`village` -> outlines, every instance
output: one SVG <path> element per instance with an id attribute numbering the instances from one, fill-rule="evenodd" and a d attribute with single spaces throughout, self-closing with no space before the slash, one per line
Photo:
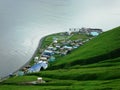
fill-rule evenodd
<path id="1" fill-rule="evenodd" d="M 90 40 L 96 36 L 98 35 L 92 35 L 91 32 L 98 32 L 99 34 L 103 32 L 102 31 L 101 29 L 96 29 L 84 28 L 78 29 L 80 28 L 70 28 L 68 32 L 63 32 L 56 35 L 52 37 L 51 43 L 48 45 L 44 47 L 46 48 L 40 48 L 39 53 L 36 57 L 35 55 L 32 62 L 33 62 L 33 63 L 32 67 L 31 65 L 28 65 L 17 72 L 18 77 L 19 76 L 23 76 L 22 75 L 30 73 L 39 72 L 39 71 L 47 69 L 49 65 L 49 63 L 53 62 L 59 57 L 69 55 L 67 54 L 72 53 L 73 50 L 78 48 L 83 45 Z M 85 38 L 81 38 L 78 36 L 83 35 L 84 37 Z M 71 38 L 75 38 L 75 39 L 73 39 Z M 76 38 L 74 37 L 78 37 Z"/>

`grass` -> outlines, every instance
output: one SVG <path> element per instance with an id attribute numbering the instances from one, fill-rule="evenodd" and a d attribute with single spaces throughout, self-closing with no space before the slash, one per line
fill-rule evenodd
<path id="1" fill-rule="evenodd" d="M 107 80 L 118 79 L 120 78 L 119 74 L 120 76 L 120 70 L 119 72 L 120 66 L 112 66 L 110 67 L 100 67 L 86 68 L 85 66 L 85 68 L 65 69 L 54 70 L 48 71 L 44 71 L 40 73 L 34 73 L 29 75 L 33 75 L 40 76 L 44 77 L 63 80 L 77 80 L 81 81 L 82 79 L 82 81 L 87 80 Z"/>
<path id="2" fill-rule="evenodd" d="M 81 34 L 77 34 L 79 33 L 76 34 L 69 38 L 71 40 L 83 39 L 82 40 L 88 39 L 88 37 L 92 37 L 92 36 Z"/>
<path id="3" fill-rule="evenodd" d="M 120 55 L 120 46 L 119 48 L 120 44 L 120 27 L 119 27 L 117 28 L 116 28 L 107 32 L 105 32 L 97 37 L 88 42 L 84 45 L 79 48 L 69 55 L 68 55 L 63 58 L 58 58 L 60 59 L 56 61 L 58 62 L 55 62 L 53 66 L 57 67 L 62 66 L 62 67 L 69 64 L 69 63 L 73 63 L 76 62 L 74 63 L 79 64 L 83 61 L 81 60 L 87 60 L 85 64 L 87 64 L 90 60 L 94 61 L 92 60 L 93 58 L 95 62 L 95 60 L 99 59 L 103 60 L 109 58 L 115 57 L 119 57 Z"/>
<path id="4" fill-rule="evenodd" d="M 54 34 L 46 36 L 43 38 L 42 39 L 40 43 L 42 43 L 37 50 L 35 55 L 32 59 L 29 64 L 32 66 L 33 64 L 34 66 L 35 61 L 34 63 L 34 58 L 35 56 L 39 57 L 44 49 L 50 45 L 53 41 L 54 38 L 58 38 L 61 39 L 61 35 L 60 34 L 62 33 L 58 33 Z"/>
<path id="5" fill-rule="evenodd" d="M 3 82 L 3 83 L 8 84 L 18 84 L 22 82 L 26 82 L 35 81 L 37 78 L 37 76 L 14 76 L 16 77 L 12 77 L 4 81 Z"/>
<path id="6" fill-rule="evenodd" d="M 120 86 L 119 87 L 120 79 L 116 79 L 114 80 L 106 80 L 98 81 L 100 80 L 86 81 L 73 81 L 75 80 L 71 81 L 61 80 L 55 82 L 51 82 L 51 84 L 47 85 L 28 85 L 30 86 L 22 85 L 0 85 L 0 89 L 3 90 L 119 90 Z"/>
<path id="7" fill-rule="evenodd" d="M 72 53 L 67 55 L 63 57 L 59 57 L 55 62 L 51 63 L 52 64 L 47 70 L 36 73 L 32 73 L 25 76 L 13 77 L 6 80 L 0 84 L 0 90 L 119 90 L 120 88 L 120 41 L 120 27 L 118 27 L 106 32 L 105 32 L 97 37 L 96 37 L 77 49 L 75 49 Z M 44 80 L 47 82 L 45 83 L 34 85 L 26 85 L 22 83 L 25 82 L 34 81 L 38 78 L 36 77 L 43 77 L 43 81 Z M 47 37 L 44 40 L 43 46 L 52 41 L 52 38 L 60 35 L 51 35 Z M 79 38 L 79 35 L 77 33 L 76 36 L 73 36 L 69 38 L 72 40 L 76 40 L 74 39 Z"/>
<path id="8" fill-rule="evenodd" d="M 59 39 L 57 40 L 60 44 L 60 42 L 68 39 L 71 40 L 77 40 L 81 38 L 84 39 L 82 40 L 89 38 L 90 37 L 92 37 L 84 34 L 75 34 L 71 36 L 67 35 L 64 35 L 64 34 L 64 32 L 61 32 L 61 33 L 57 33 L 46 36 L 42 39 L 42 45 L 41 45 L 39 49 L 38 47 L 38 49 L 35 56 L 38 56 L 39 57 L 41 53 L 40 50 L 41 52 L 41 48 L 43 50 L 47 48 L 48 46 L 52 44 L 52 43 L 55 38 Z M 33 58 L 30 63 L 31 66 L 34 65 L 34 58 Z M 61 56 L 57 55 L 55 56 L 58 58 Z M 62 36 L 61 34 L 62 34 L 63 34 Z"/>

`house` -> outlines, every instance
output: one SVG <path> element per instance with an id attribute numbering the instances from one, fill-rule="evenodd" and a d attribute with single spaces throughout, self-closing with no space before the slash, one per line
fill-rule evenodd
<path id="1" fill-rule="evenodd" d="M 80 46 L 84 44 L 82 43 L 81 41 L 79 44 Z"/>
<path id="2" fill-rule="evenodd" d="M 43 55 L 46 55 L 51 56 L 55 53 L 51 50 L 45 50 L 43 53 Z"/>
<path id="3" fill-rule="evenodd" d="M 65 50 L 61 52 L 61 56 L 64 56 L 68 54 L 69 50 Z"/>
<path id="4" fill-rule="evenodd" d="M 63 46 L 64 49 L 68 50 L 72 50 L 72 47 L 70 46 Z"/>
<path id="5" fill-rule="evenodd" d="M 41 68 L 46 69 L 48 66 L 48 62 L 46 61 L 38 61 L 40 62 L 37 62 L 41 64 Z"/>
<path id="6" fill-rule="evenodd" d="M 60 49 L 61 46 L 58 45 L 54 46 L 58 49 Z"/>
<path id="7" fill-rule="evenodd" d="M 41 64 L 39 63 L 36 64 L 32 66 L 32 67 L 28 69 L 28 73 L 37 72 L 39 72 L 41 68 Z"/>
<path id="8" fill-rule="evenodd" d="M 69 34 L 70 36 L 72 32 L 70 31 L 66 32 L 65 31 L 65 35 L 69 36 Z"/>
<path id="9" fill-rule="evenodd" d="M 45 69 L 49 66 L 48 65 L 47 61 L 39 61 L 38 63 L 34 65 L 30 68 L 29 68 L 27 73 L 38 72 L 43 68 L 44 69 Z"/>
<path id="10" fill-rule="evenodd" d="M 47 61 L 47 57 L 40 57 L 40 60 L 43 61 Z"/>
<path id="11" fill-rule="evenodd" d="M 46 69 L 47 69 L 48 65 L 48 62 L 47 61 L 43 61 L 42 63 L 41 61 L 41 68 Z"/>
<path id="12" fill-rule="evenodd" d="M 23 76 L 24 74 L 24 72 L 22 71 L 18 71 L 17 74 L 19 76 Z"/>
<path id="13" fill-rule="evenodd" d="M 34 57 L 34 62 L 37 62 L 39 58 L 40 57 L 35 56 L 37 57 Z"/>
<path id="14" fill-rule="evenodd" d="M 53 56 L 51 56 L 48 61 L 51 62 L 55 61 L 55 57 Z"/>
<path id="15" fill-rule="evenodd" d="M 52 47 L 50 46 L 46 49 L 49 50 L 54 51 L 58 48 L 55 47 Z"/>
<path id="16" fill-rule="evenodd" d="M 49 46 L 47 49 L 48 50 L 53 50 L 54 47 Z"/>
<path id="17" fill-rule="evenodd" d="M 91 32 L 90 35 L 94 36 L 98 36 L 100 34 L 97 32 Z"/>
<path id="18" fill-rule="evenodd" d="M 55 43 L 55 44 L 59 42 L 56 40 L 54 40 L 53 43 Z"/>

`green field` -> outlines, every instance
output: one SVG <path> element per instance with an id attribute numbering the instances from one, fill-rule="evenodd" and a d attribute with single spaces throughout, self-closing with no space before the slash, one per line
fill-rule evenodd
<path id="1" fill-rule="evenodd" d="M 12 77 L 0 83 L 0 90 L 120 90 L 120 26 L 109 31 L 103 33 L 89 41 L 82 46 L 77 49 L 73 50 L 72 53 L 69 54 L 63 57 L 61 57 L 57 58 L 55 62 L 51 63 L 48 69 L 40 72 L 38 73 L 33 73 L 23 76 L 18 76 Z M 38 78 L 36 77 L 43 77 L 43 79 L 47 82 L 45 83 L 34 85 L 27 85 L 23 82 L 34 81 Z M 50 35 L 44 39 L 43 48 L 45 45 L 49 45 L 46 43 L 51 43 L 53 37 L 56 37 L 61 38 L 57 36 L 59 35 Z M 69 38 L 69 39 L 74 40 L 80 38 L 86 39 L 86 38 L 90 36 L 84 36 L 77 34 L 77 35 L 70 37 Z"/>

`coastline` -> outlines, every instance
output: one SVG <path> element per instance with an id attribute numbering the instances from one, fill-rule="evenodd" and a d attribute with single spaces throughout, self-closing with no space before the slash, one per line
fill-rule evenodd
<path id="1" fill-rule="evenodd" d="M 13 75 L 17 73 L 18 71 L 22 69 L 28 65 L 29 65 L 29 64 L 33 59 L 37 53 L 39 48 L 41 48 L 42 43 L 45 37 L 49 36 L 50 35 L 55 34 L 57 33 L 52 33 L 47 35 L 46 35 L 41 38 L 40 39 L 36 48 L 31 58 L 23 65 L 18 69 L 16 71 L 12 72 L 9 74 L 3 77 L 0 77 L 0 82 L 1 82 L 9 78 L 11 73 L 12 76 Z"/>
<path id="2" fill-rule="evenodd" d="M 41 48 L 42 43 L 45 37 L 49 35 L 46 35 L 42 37 L 39 41 L 37 47 L 32 56 L 26 63 L 17 70 L 11 73 L 13 74 L 17 73 L 17 72 L 29 64 L 33 59 L 37 53 L 39 48 Z M 1 82 L 7 79 L 8 77 L 9 79 L 9 75 L 6 76 L 1 78 L 0 77 L 0 82 Z"/>
<path id="3" fill-rule="evenodd" d="M 44 36 L 40 39 L 36 49 L 32 56 L 28 61 L 29 62 L 27 62 L 19 69 L 14 72 L 15 73 L 23 68 L 29 64 L 33 59 L 37 53 L 39 48 L 41 48 L 42 43 L 44 39 L 44 38 L 48 35 Z"/>
<path id="4" fill-rule="evenodd" d="M 13 75 L 17 73 L 18 71 L 22 69 L 28 65 L 29 65 L 29 64 L 33 59 L 37 53 L 39 48 L 41 48 L 42 43 L 45 37 L 46 37 L 53 34 L 58 34 L 56 33 L 52 33 L 47 35 L 46 35 L 41 38 L 40 39 L 38 43 L 37 47 L 32 56 L 27 62 L 18 69 L 15 71 L 10 73 L 10 74 L 0 78 L 0 82 L 1 82 L 9 78 L 11 73 L 12 76 Z"/>

